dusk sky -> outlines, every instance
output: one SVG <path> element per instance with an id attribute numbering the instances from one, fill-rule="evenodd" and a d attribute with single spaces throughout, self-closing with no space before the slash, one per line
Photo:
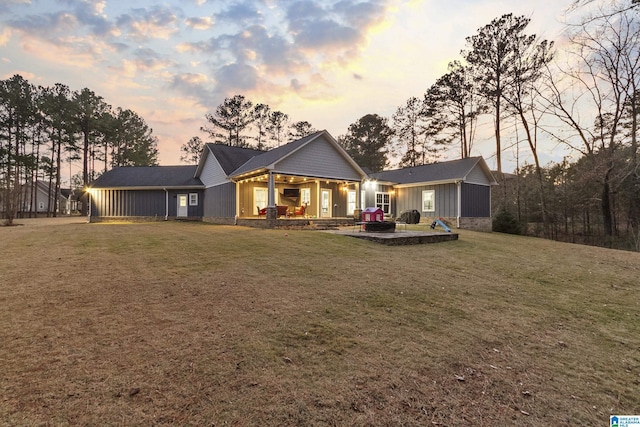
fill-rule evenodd
<path id="1" fill-rule="evenodd" d="M 87 86 L 113 106 L 132 109 L 145 119 L 159 139 L 160 165 L 179 164 L 179 146 L 195 135 L 207 138 L 198 129 L 205 124 L 205 113 L 212 112 L 226 97 L 240 94 L 288 114 L 292 121 L 308 120 L 316 129 L 327 129 L 335 138 L 347 132 L 347 126 L 369 112 L 389 117 L 411 96 L 422 97 L 427 88 L 446 71 L 447 63 L 459 58 L 466 38 L 504 12 L 531 17 L 529 31 L 551 40 L 559 40 L 563 15 L 571 0 L 536 0 L 517 2 L 510 0 L 379 0 L 347 1 L 325 0 L 297 1 L 254 0 L 236 1 L 202 0 L 127 1 L 105 0 L 0 0 L 0 78 L 5 79 L 19 73 L 33 84 L 47 86 L 60 82 L 77 91 Z M 496 167 L 490 121 L 480 132 L 473 155 L 483 155 L 491 167 Z M 562 158 L 561 147 L 547 146 L 543 161 Z M 514 149 L 505 154 L 503 170 L 513 170 Z M 459 155 L 457 146 L 445 157 L 453 159 Z M 527 155 L 522 143 L 522 159 Z"/>

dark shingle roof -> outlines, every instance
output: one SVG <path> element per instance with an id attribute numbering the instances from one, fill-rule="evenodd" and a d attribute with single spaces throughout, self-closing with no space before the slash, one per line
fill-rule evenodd
<path id="1" fill-rule="evenodd" d="M 148 187 L 166 188 L 187 187 L 197 187 L 203 185 L 200 179 L 194 177 L 197 166 L 161 166 L 139 167 L 118 167 L 106 172 L 93 182 L 89 187 L 96 188 L 125 188 Z"/>
<path id="2" fill-rule="evenodd" d="M 235 170 L 244 164 L 250 159 L 266 152 L 265 151 L 230 146 L 219 144 L 207 143 L 206 146 L 215 157 L 226 174 L 228 175 Z"/>
<path id="3" fill-rule="evenodd" d="M 481 161 L 482 157 L 471 157 L 463 159 L 406 168 L 375 173 L 370 174 L 371 177 L 382 181 L 392 182 L 398 184 L 408 184 L 425 182 L 452 181 L 465 178 L 474 167 Z"/>

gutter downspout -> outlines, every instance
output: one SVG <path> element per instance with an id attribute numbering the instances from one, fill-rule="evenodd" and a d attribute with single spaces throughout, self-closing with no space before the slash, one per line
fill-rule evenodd
<path id="1" fill-rule="evenodd" d="M 91 217 L 92 213 L 91 206 L 91 192 L 87 189 L 85 189 L 87 196 L 88 209 L 87 212 L 88 216 L 87 217 L 87 223 L 91 223 Z"/>
<path id="2" fill-rule="evenodd" d="M 169 201 L 169 193 L 167 189 L 165 187 L 164 190 L 166 195 L 165 200 L 165 215 L 164 220 L 167 221 L 168 221 L 168 217 Z"/>
<path id="3" fill-rule="evenodd" d="M 456 182 L 457 188 L 457 215 L 456 220 L 458 229 L 460 228 L 461 212 L 461 205 L 462 201 L 461 192 L 461 188 L 462 181 L 458 181 Z"/>

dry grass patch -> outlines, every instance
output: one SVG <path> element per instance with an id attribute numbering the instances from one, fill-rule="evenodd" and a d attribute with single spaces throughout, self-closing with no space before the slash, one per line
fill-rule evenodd
<path id="1" fill-rule="evenodd" d="M 430 245 L 390 247 L 347 237 L 318 232 L 267 230 L 168 222 L 144 224 L 74 224 L 62 226 L 0 228 L 0 423 L 14 425 L 129 425 L 133 424 L 232 425 L 570 425 L 603 425 L 611 414 L 640 414 L 640 255 L 506 235 L 463 232 L 459 241 Z"/>

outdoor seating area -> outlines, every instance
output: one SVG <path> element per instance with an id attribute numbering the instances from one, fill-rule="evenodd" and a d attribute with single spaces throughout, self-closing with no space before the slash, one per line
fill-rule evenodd
<path id="1" fill-rule="evenodd" d="M 277 212 L 277 217 L 286 217 L 305 216 L 305 206 L 298 206 L 278 205 L 276 206 Z M 257 208 L 259 217 L 266 216 L 267 207 L 261 208 L 258 206 Z"/>

